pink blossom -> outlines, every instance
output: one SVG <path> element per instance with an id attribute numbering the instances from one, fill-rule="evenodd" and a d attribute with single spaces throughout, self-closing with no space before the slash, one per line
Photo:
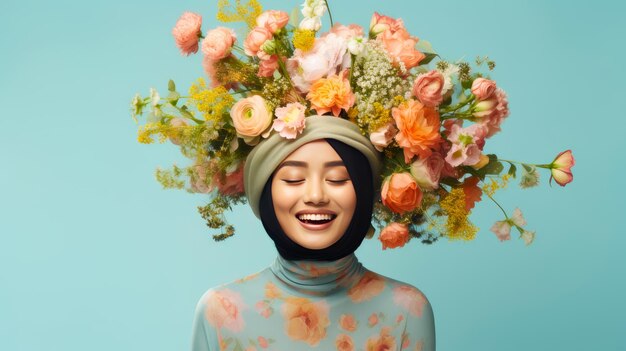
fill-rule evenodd
<path id="1" fill-rule="evenodd" d="M 263 27 L 254 27 L 249 33 L 243 44 L 245 53 L 250 56 L 257 56 L 257 55 L 261 49 L 261 46 L 268 40 L 272 39 L 272 34 L 267 28 Z"/>
<path id="2" fill-rule="evenodd" d="M 381 127 L 374 132 L 370 134 L 370 140 L 371 142 L 377 150 L 382 152 L 384 148 L 388 146 L 396 135 L 398 131 L 393 122 L 391 122 Z"/>
<path id="3" fill-rule="evenodd" d="M 302 133 L 305 127 L 305 113 L 306 107 L 296 101 L 295 103 L 289 103 L 284 107 L 276 108 L 275 112 L 276 118 L 274 120 L 272 128 L 278 132 L 283 137 L 289 139 L 295 139 L 298 134 Z"/>
<path id="4" fill-rule="evenodd" d="M 335 74 L 349 67 L 351 62 L 350 55 L 348 51 L 348 40 L 334 33 L 329 33 L 321 38 L 316 38 L 314 47 L 304 54 L 301 50 L 296 50 L 291 58 L 287 60 L 287 68 L 294 84 L 299 91 L 303 93 L 308 92 L 313 82 L 330 75 Z"/>
<path id="5" fill-rule="evenodd" d="M 499 221 L 495 222 L 493 226 L 489 229 L 495 233 L 495 234 L 501 242 L 502 241 L 510 240 L 510 237 L 511 225 L 508 221 L 504 220 L 506 221 Z"/>
<path id="6" fill-rule="evenodd" d="M 412 91 L 413 95 L 417 97 L 424 105 L 432 107 L 438 106 L 443 101 L 442 91 L 445 80 L 443 74 L 436 70 L 432 70 L 426 73 L 418 75 L 414 83 Z"/>
<path id="7" fill-rule="evenodd" d="M 230 55 L 233 46 L 236 40 L 235 32 L 231 29 L 224 27 L 218 27 L 218 28 L 211 30 L 207 33 L 205 38 L 202 42 L 202 52 L 212 60 L 216 61 L 224 58 Z"/>
<path id="8" fill-rule="evenodd" d="M 496 89 L 496 83 L 491 80 L 483 78 L 478 78 L 473 81 L 471 88 L 471 92 L 475 95 L 478 100 L 484 100 L 488 99 L 495 93 Z"/>
<path id="9" fill-rule="evenodd" d="M 452 144 L 452 145 L 445 158 L 446 162 L 455 167 L 462 165 L 474 165 L 480 161 L 486 133 L 486 129 L 481 124 L 474 124 L 463 129 L 459 124 L 453 124 L 451 127 L 451 131 L 447 138 Z"/>
<path id="10" fill-rule="evenodd" d="M 388 16 L 382 15 L 376 12 L 372 16 L 370 23 L 369 35 L 371 39 L 372 38 L 376 37 L 380 34 L 388 30 L 394 33 L 399 30 L 404 28 L 403 19 L 394 19 Z"/>
<path id="11" fill-rule="evenodd" d="M 272 77 L 274 73 L 279 66 L 278 60 L 278 56 L 276 55 L 271 55 L 269 59 L 263 60 L 260 61 L 259 66 L 259 70 L 257 74 L 260 77 Z"/>
<path id="12" fill-rule="evenodd" d="M 473 109 L 473 116 L 477 118 L 477 123 L 483 125 L 487 130 L 486 138 L 489 138 L 501 130 L 500 126 L 503 121 L 509 114 L 508 102 L 506 94 L 502 89 L 497 88 L 490 98 L 478 102 Z"/>
<path id="13" fill-rule="evenodd" d="M 571 169 L 575 164 L 575 160 L 571 150 L 566 150 L 566 151 L 559 153 L 550 165 L 551 174 L 550 181 L 554 178 L 558 185 L 564 186 L 569 183 L 573 181 L 573 175 Z"/>
<path id="14" fill-rule="evenodd" d="M 196 53 L 198 49 L 198 42 L 201 31 L 202 17 L 196 13 L 188 12 L 184 12 L 176 23 L 172 31 L 176 44 L 183 55 L 188 55 L 192 53 Z"/>
<path id="15" fill-rule="evenodd" d="M 272 313 L 272 310 L 270 306 L 266 301 L 262 300 L 260 301 L 259 301 L 255 304 L 255 308 L 259 314 L 260 314 L 265 318 L 269 318 Z"/>
<path id="16" fill-rule="evenodd" d="M 272 10 L 268 10 L 259 15 L 256 20 L 257 27 L 263 27 L 269 30 L 273 34 L 274 34 L 285 26 L 289 21 L 289 17 L 287 13 L 282 11 Z"/>
<path id="17" fill-rule="evenodd" d="M 205 316 L 208 322 L 213 326 L 217 328 L 221 328 L 223 327 L 231 331 L 236 332 L 241 331 L 244 326 L 244 320 L 241 313 L 242 310 L 245 306 L 239 293 L 228 289 L 225 289 L 217 291 L 213 291 L 206 296 L 205 301 Z"/>
<path id="18" fill-rule="evenodd" d="M 260 335 L 257 339 L 260 347 L 263 348 L 267 348 L 269 345 L 268 341 L 265 337 L 261 336 Z"/>
<path id="19" fill-rule="evenodd" d="M 335 34 L 344 39 L 349 40 L 356 37 L 363 37 L 363 28 L 360 26 L 355 24 L 351 24 L 347 26 L 339 24 L 340 23 L 335 23 L 328 33 L 324 33 L 321 37 L 323 38 L 331 33 Z"/>

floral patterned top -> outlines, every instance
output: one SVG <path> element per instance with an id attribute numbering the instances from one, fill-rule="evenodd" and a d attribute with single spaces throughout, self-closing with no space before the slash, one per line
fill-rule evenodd
<path id="1" fill-rule="evenodd" d="M 410 285 L 382 276 L 364 268 L 355 255 L 351 254 L 339 260 L 330 262 L 312 261 L 290 261 L 278 256 L 273 265 L 260 272 L 228 284 L 210 289 L 203 295 L 197 305 L 193 329 L 192 351 L 224 350 L 235 351 L 269 350 L 288 351 L 311 349 L 348 351 L 353 350 L 380 351 L 384 350 L 435 351 L 434 317 L 431 305 L 421 291 Z"/>

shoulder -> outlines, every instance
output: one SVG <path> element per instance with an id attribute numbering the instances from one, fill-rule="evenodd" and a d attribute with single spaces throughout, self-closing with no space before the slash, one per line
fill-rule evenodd
<path id="1" fill-rule="evenodd" d="M 198 302 L 199 305 L 205 305 L 209 302 L 213 301 L 217 299 L 221 300 L 226 299 L 234 303 L 243 302 L 244 298 L 256 290 L 260 280 L 263 275 L 266 274 L 268 269 L 267 268 L 263 270 L 246 276 L 242 278 L 210 288 L 203 293 Z"/>
<path id="2" fill-rule="evenodd" d="M 431 313 L 431 305 L 425 294 L 418 288 L 411 284 L 388 277 L 371 271 L 369 271 L 369 274 L 377 276 L 377 279 L 383 282 L 387 291 L 388 300 L 401 309 L 416 317 L 422 317 L 426 313 Z"/>

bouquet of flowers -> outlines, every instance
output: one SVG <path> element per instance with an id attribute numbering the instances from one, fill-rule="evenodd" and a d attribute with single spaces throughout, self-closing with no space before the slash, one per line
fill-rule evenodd
<path id="1" fill-rule="evenodd" d="M 203 32 L 201 15 L 190 12 L 183 13 L 171 32 L 183 56 L 202 51 L 202 65 L 208 80 L 200 78 L 191 85 L 186 96 L 181 95 L 171 79 L 166 96 L 152 88 L 148 97 L 134 96 L 130 110 L 135 121 L 148 110 L 146 122 L 138 128 L 138 141 L 151 144 L 156 135 L 161 143 L 167 140 L 179 147 L 183 155 L 192 160 L 190 166 L 156 170 L 156 178 L 165 187 L 210 194 L 209 203 L 198 210 L 209 227 L 223 230 L 213 238 L 220 241 L 234 234 L 234 228 L 223 215 L 232 205 L 245 202 L 243 183 L 243 166 L 247 155 L 258 142 L 274 133 L 293 140 L 306 128 L 307 115 L 330 115 L 352 121 L 384 156 L 380 197 L 375 205 L 373 222 L 378 227 L 383 249 L 403 246 L 412 237 L 431 244 L 440 238 L 472 240 L 479 229 L 468 219 L 472 209 L 484 196 L 497 204 L 504 216 L 490 228 L 500 241 L 509 240 L 514 227 L 527 245 L 533 241 L 536 232 L 528 230 L 521 211 L 516 208 L 510 215 L 494 199 L 494 193 L 518 176 L 521 188 L 535 187 L 539 182 L 538 168 L 547 169 L 557 184 L 564 186 L 572 181 L 574 160 L 571 150 L 561 152 L 551 163 L 535 164 L 506 160 L 485 152 L 486 141 L 498 132 L 509 113 L 506 93 L 485 73 L 494 70 L 495 63 L 485 56 L 472 62 L 443 60 L 433 49 L 431 44 L 408 33 L 402 20 L 374 13 L 367 30 L 357 24 L 345 25 L 334 23 L 327 1 L 305 0 L 300 12 L 263 11 L 257 0 L 241 1 L 218 0 L 218 21 L 242 24 L 239 34 L 231 28 L 219 27 Z M 330 21 L 330 30 L 321 34 L 322 18 L 327 11 Z"/>

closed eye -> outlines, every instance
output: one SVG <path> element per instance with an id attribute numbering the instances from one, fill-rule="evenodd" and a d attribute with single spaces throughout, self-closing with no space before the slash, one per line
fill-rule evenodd
<path id="1" fill-rule="evenodd" d="M 294 184 L 304 181 L 304 179 L 283 179 L 281 180 L 288 184 Z"/>
<path id="2" fill-rule="evenodd" d="M 334 180 L 328 180 L 328 182 L 336 184 L 340 184 L 345 183 L 349 181 L 350 181 L 349 177 L 348 179 Z"/>

